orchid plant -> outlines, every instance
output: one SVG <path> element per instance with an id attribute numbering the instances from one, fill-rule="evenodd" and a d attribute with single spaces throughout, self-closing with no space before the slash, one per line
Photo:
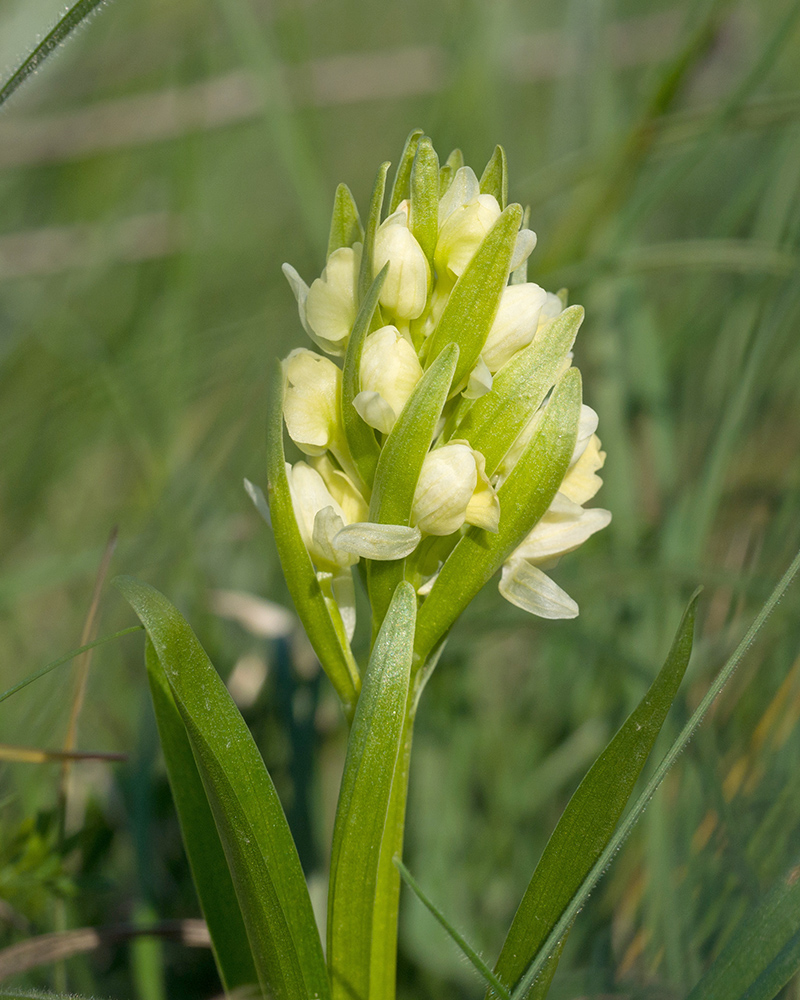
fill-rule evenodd
<path id="1" fill-rule="evenodd" d="M 537 242 L 521 206 L 507 203 L 506 153 L 498 146 L 479 178 L 455 150 L 441 166 L 431 141 L 417 129 L 408 138 L 387 197 L 388 163 L 380 168 L 364 223 L 345 184 L 336 193 L 325 268 L 309 286 L 289 264 L 284 265 L 304 329 L 316 348 L 298 347 L 277 367 L 272 387 L 266 494 L 247 481 L 249 495 L 272 528 L 286 581 L 305 631 L 341 702 L 350 735 L 332 839 L 324 948 L 300 863 L 278 796 L 246 724 L 191 629 L 165 596 L 127 577 L 117 581 L 147 630 L 146 664 L 167 767 L 190 863 L 225 991 L 251 987 L 276 1000 L 394 1000 L 401 877 L 444 925 L 485 983 L 488 999 L 546 996 L 567 935 L 582 904 L 798 567 L 797 560 L 623 821 L 622 816 L 686 670 L 691 650 L 697 594 L 687 608 L 666 661 L 638 706 L 596 761 L 571 799 L 530 880 L 496 962 L 486 963 L 433 905 L 401 862 L 413 731 L 420 696 L 460 615 L 496 572 L 504 599 L 544 619 L 575 618 L 578 604 L 545 572 L 611 521 L 609 511 L 585 505 L 597 494 L 604 459 L 594 411 L 582 402 L 581 377 L 571 355 L 584 310 L 528 281 L 528 259 Z M 353 650 L 358 580 L 371 608 L 368 661 L 359 664 Z M 692 1000 L 716 996 L 726 973 L 715 966 L 692 994 Z M 286 462 L 284 428 L 303 458 Z"/>

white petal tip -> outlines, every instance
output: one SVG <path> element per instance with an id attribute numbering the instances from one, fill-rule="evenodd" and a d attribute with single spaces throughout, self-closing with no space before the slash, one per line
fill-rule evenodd
<path id="1" fill-rule="evenodd" d="M 404 558 L 412 553 L 419 543 L 421 534 L 418 528 L 399 525 L 386 525 L 369 522 L 359 522 L 345 526 L 335 537 L 333 543 L 335 548 L 353 555 L 372 560 L 385 561 Z"/>

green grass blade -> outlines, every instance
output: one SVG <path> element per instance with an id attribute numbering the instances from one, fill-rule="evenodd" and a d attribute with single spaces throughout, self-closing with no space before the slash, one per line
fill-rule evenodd
<path id="1" fill-rule="evenodd" d="M 498 533 L 472 527 L 460 540 L 445 562 L 433 587 L 421 607 L 418 618 L 415 653 L 415 663 L 423 664 L 471 601 L 528 533 L 549 507 L 566 473 L 576 439 L 581 403 L 581 377 L 577 369 L 569 369 L 558 382 L 548 403 L 539 428 L 509 476 L 498 491 L 501 513 Z"/>
<path id="2" fill-rule="evenodd" d="M 503 982 L 516 984 L 612 836 L 671 706 L 687 668 L 692 647 L 698 591 L 692 598 L 684 614 L 665 663 L 648 691 L 589 771 L 570 800 L 542 855 L 515 916 L 494 970 Z M 555 971 L 564 941 L 562 937 L 534 985 L 531 996 L 544 998 Z"/>
<path id="3" fill-rule="evenodd" d="M 567 906 L 513 992 L 511 1000 L 522 1000 L 556 948 L 589 895 L 628 836 L 671 767 L 686 746 L 708 710 L 736 669 L 745 654 L 800 569 L 800 551 L 791 564 L 761 609 L 734 652 L 726 662 L 700 703 L 656 769 L 650 780 Z"/>
<path id="4" fill-rule="evenodd" d="M 395 858 L 394 862 L 403 880 L 434 917 L 481 976 L 495 992 L 499 996 L 505 1000 L 509 1000 L 510 992 L 486 964 L 476 951 L 452 925 L 443 914 L 426 895 L 419 884 L 399 858 Z"/>
<path id="5" fill-rule="evenodd" d="M 4 104 L 14 93 L 68 37 L 77 28 L 99 7 L 105 0 L 78 0 L 64 15 L 55 26 L 35 48 L 0 88 L 0 107 Z"/>
<path id="6" fill-rule="evenodd" d="M 352 247 L 355 242 L 363 241 L 363 228 L 355 201 L 349 187 L 341 182 L 336 189 L 327 252 L 328 258 L 336 250 L 343 247 Z"/>
<path id="7" fill-rule="evenodd" d="M 80 647 L 49 663 L 0 694 L 0 703 L 22 690 L 30 684 L 43 677 L 58 667 L 67 663 L 89 650 L 129 634 L 143 630 L 143 626 L 136 625 L 97 639 Z"/>
<path id="8" fill-rule="evenodd" d="M 508 196 L 508 170 L 506 153 L 502 146 L 497 145 L 480 179 L 480 192 L 494 195 L 502 209 L 506 208 Z"/>
<path id="9" fill-rule="evenodd" d="M 416 595 L 411 585 L 403 581 L 397 588 L 374 647 L 365 675 L 349 740 L 334 829 L 328 907 L 328 959 L 333 1000 L 350 1000 L 374 995 L 370 987 L 370 964 L 373 914 L 382 839 L 384 835 L 392 787 L 404 729 L 408 697 L 416 611 Z"/>
<path id="10" fill-rule="evenodd" d="M 370 207 L 364 231 L 364 240 L 358 282 L 358 296 L 359 302 L 364 300 L 374 280 L 373 267 L 373 259 L 375 239 L 381 219 L 381 215 L 385 192 L 386 178 L 390 164 L 387 160 L 380 167 L 376 178 L 370 203 Z"/>
<path id="11" fill-rule="evenodd" d="M 342 371 L 341 416 L 349 449 L 358 473 L 368 489 L 372 488 L 380 452 L 374 430 L 363 420 L 352 403 L 361 390 L 361 361 L 364 342 L 372 328 L 380 294 L 389 266 L 388 261 L 372 283 L 359 308 L 348 343 Z"/>
<path id="12" fill-rule="evenodd" d="M 410 210 L 409 227 L 432 266 L 438 237 L 439 167 L 438 157 L 429 138 L 423 137 L 419 142 L 411 173 L 410 188 Z"/>
<path id="13" fill-rule="evenodd" d="M 800 966 L 800 869 L 796 864 L 753 910 L 745 915 L 731 938 L 717 958 L 690 993 L 686 1000 L 716 1000 L 720 998 L 739 998 L 743 1000 L 771 1000 Z"/>
<path id="14" fill-rule="evenodd" d="M 408 198 L 410 194 L 411 174 L 414 160 L 419 142 L 424 133 L 422 129 L 413 129 L 407 138 L 396 172 L 389 200 L 389 214 L 393 213 L 404 199 Z"/>
<path id="15" fill-rule="evenodd" d="M 149 684 L 168 776 L 195 887 L 209 931 L 221 980 L 227 991 L 243 985 L 256 983 L 258 979 L 241 912 L 222 846 L 181 715 L 176 705 L 163 667 L 149 638 L 146 642 L 145 658 Z"/>
<path id="16" fill-rule="evenodd" d="M 282 367 L 278 363 L 272 385 L 270 414 L 268 420 L 267 449 L 268 495 L 276 546 L 288 588 L 299 616 L 314 650 L 341 700 L 347 714 L 352 715 L 360 682 L 357 668 L 338 609 L 333 603 L 326 601 L 297 525 L 286 473 L 283 439 L 283 410 L 284 376 Z"/>
<path id="17" fill-rule="evenodd" d="M 0 988 L 0 1000 L 98 1000 L 98 998 L 92 998 L 84 997 L 74 994 L 69 994 L 49 992 L 41 992 L 36 990 L 26 989 L 14 989 L 8 990 Z"/>
<path id="18" fill-rule="evenodd" d="M 460 351 L 456 345 L 450 345 L 441 354 L 416 385 L 386 441 L 382 450 L 376 473 L 370 507 L 370 520 L 377 523 L 409 525 L 414 495 L 423 463 L 429 449 L 443 408 L 446 403 Z M 372 561 L 368 568 L 369 594 L 372 607 L 374 633 L 379 628 L 397 586 L 403 575 L 403 559 L 381 562 Z"/>
<path id="19" fill-rule="evenodd" d="M 428 362 L 432 362 L 450 342 L 458 345 L 460 352 L 453 384 L 454 389 L 458 388 L 475 366 L 496 315 L 502 291 L 508 280 L 510 265 L 522 216 L 520 205 L 510 205 L 502 213 L 484 239 L 455 285 L 429 343 Z"/>
<path id="20" fill-rule="evenodd" d="M 158 590 L 123 576 L 115 582 L 145 625 L 181 714 L 225 854 L 241 910 L 262 990 L 277 1000 L 306 1000 L 310 997 L 329 997 L 328 979 L 311 904 L 297 852 L 277 794 L 245 722 L 194 633 L 175 607 Z"/>

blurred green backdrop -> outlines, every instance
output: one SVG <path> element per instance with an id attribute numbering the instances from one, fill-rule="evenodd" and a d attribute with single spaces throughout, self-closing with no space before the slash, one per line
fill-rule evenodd
<path id="1" fill-rule="evenodd" d="M 96 15 L 0 113 L 0 688 L 79 644 L 98 565 L 112 525 L 120 526 L 113 571 L 135 574 L 165 591 L 184 610 L 224 677 L 230 676 L 287 806 L 313 886 L 322 886 L 344 731 L 330 693 L 297 635 L 272 639 L 232 619 L 217 591 L 243 592 L 289 606 L 269 532 L 241 489 L 243 476 L 263 485 L 266 390 L 270 361 L 303 341 L 293 300 L 279 269 L 288 259 L 308 281 L 321 270 L 333 191 L 344 179 L 364 209 L 377 164 L 397 158 L 410 128 L 426 128 L 443 158 L 456 145 L 479 172 L 497 141 L 509 151 L 512 198 L 528 205 L 539 239 L 530 278 L 588 309 L 575 352 L 608 456 L 599 503 L 614 512 L 611 528 L 561 565 L 555 578 L 582 606 L 576 622 L 530 620 L 488 588 L 456 631 L 423 701 L 412 781 L 408 863 L 437 904 L 493 959 L 546 838 L 584 770 L 653 678 L 691 589 L 706 584 L 695 657 L 670 725 L 675 733 L 800 543 L 800 3 L 783 1 L 452 0 L 385 5 L 374 0 L 118 0 Z M 575 926 L 553 996 L 682 997 L 770 881 L 800 857 L 800 597 L 790 594 Z M 97 650 L 79 729 L 79 748 L 128 753 L 127 764 L 85 763 L 72 769 L 65 838 L 57 830 L 58 764 L 3 763 L 0 772 L 0 944 L 63 927 L 198 916 L 148 708 L 139 635 Z M 139 1000 L 212 997 L 219 989 L 208 953 L 175 944 L 117 945 L 13 980 Z M 401 940 L 404 997 L 478 997 L 481 987 L 419 903 L 406 897 Z M 1 741 L 57 749 L 65 740 L 74 678 L 64 667 L 0 706 Z M 51 0 L 4 0 L 0 6 L 0 65 L 14 66 L 61 11 Z M 133 623 L 117 592 L 106 586 L 98 613 L 101 634 Z"/>

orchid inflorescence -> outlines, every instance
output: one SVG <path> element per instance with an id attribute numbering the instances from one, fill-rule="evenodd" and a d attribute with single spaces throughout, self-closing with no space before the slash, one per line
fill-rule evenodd
<path id="1" fill-rule="evenodd" d="M 296 551 L 279 540 L 283 532 L 303 542 L 320 592 L 305 624 L 314 643 L 323 601 L 341 646 L 348 646 L 356 624 L 352 567 L 361 569 L 371 602 L 375 635 L 398 581 L 410 581 L 419 598 L 417 658 L 428 658 L 472 597 L 497 569 L 502 569 L 499 592 L 514 605 L 547 619 L 576 617 L 578 605 L 543 571 L 610 522 L 609 511 L 582 506 L 597 493 L 605 455 L 596 434 L 597 414 L 582 402 L 580 375 L 572 365 L 572 347 L 584 311 L 527 279 L 527 260 L 537 241 L 518 205 L 506 205 L 507 175 L 505 152 L 498 146 L 480 180 L 456 150 L 441 168 L 430 140 L 417 131 L 409 137 L 390 196 L 387 216 L 381 220 L 388 163 L 380 169 L 365 227 L 346 185 L 337 189 L 326 267 L 309 287 L 288 263 L 283 268 L 296 297 L 302 326 L 320 352 L 298 347 L 283 361 L 279 393 L 285 429 L 306 459 L 283 467 L 282 428 L 272 425 L 270 504 L 284 570 L 302 617 L 304 604 L 296 595 L 315 590 L 306 566 L 298 570 Z"/>

